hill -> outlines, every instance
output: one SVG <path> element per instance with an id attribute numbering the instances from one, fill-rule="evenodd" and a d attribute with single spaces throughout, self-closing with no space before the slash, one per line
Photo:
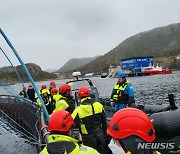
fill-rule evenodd
<path id="1" fill-rule="evenodd" d="M 81 58 L 73 58 L 66 62 L 60 69 L 56 71 L 58 73 L 67 72 L 75 70 L 80 67 L 85 65 L 98 58 L 100 56 L 94 56 L 96 57 Z"/>
<path id="2" fill-rule="evenodd" d="M 180 23 L 176 24 L 172 24 L 167 26 L 161 27 L 156 28 L 148 31 L 142 32 L 133 36 L 130 37 L 125 40 L 120 44 L 104 55 L 85 65 L 77 69 L 80 71 L 84 73 L 91 72 L 99 73 L 106 72 L 108 69 L 110 65 L 120 65 L 120 63 L 121 59 L 130 57 L 143 56 L 154 56 L 155 60 L 155 62 L 159 62 L 163 64 L 167 67 L 172 66 L 171 64 L 175 58 L 176 56 L 180 55 Z M 180 66 L 176 66 L 179 67 L 180 69 Z"/>
<path id="3" fill-rule="evenodd" d="M 36 81 L 41 81 L 51 79 L 56 79 L 57 77 L 57 75 L 43 71 L 42 71 L 41 67 L 35 64 L 31 63 L 27 63 L 26 66 L 28 69 L 31 75 L 35 82 Z M 0 68 L 0 79 L 7 80 L 5 81 L 17 82 L 19 81 L 17 76 L 15 72 L 11 66 L 8 66 Z M 16 69 L 23 81 L 25 82 L 29 81 L 21 66 L 19 65 L 15 67 L 17 68 Z"/>

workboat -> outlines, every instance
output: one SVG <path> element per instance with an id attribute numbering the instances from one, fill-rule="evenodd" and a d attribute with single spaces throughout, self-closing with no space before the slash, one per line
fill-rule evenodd
<path id="1" fill-rule="evenodd" d="M 154 75 L 163 74 L 172 74 L 172 70 L 170 69 L 165 69 L 162 67 L 157 65 L 157 66 L 142 67 L 141 73 L 142 71 L 142 76 Z"/>

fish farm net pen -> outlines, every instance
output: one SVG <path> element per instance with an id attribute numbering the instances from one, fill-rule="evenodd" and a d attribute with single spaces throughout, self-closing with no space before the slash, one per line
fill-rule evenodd
<path id="1" fill-rule="evenodd" d="M 41 124 L 40 119 L 40 111 L 39 107 L 32 102 L 26 99 L 19 97 L 4 95 L 0 95 L 0 120 L 2 121 L 11 128 L 11 130 L 15 131 L 17 136 L 18 136 L 22 139 L 23 139 L 27 142 L 35 146 L 38 152 L 39 147 L 44 145 L 43 143 L 39 143 L 41 142 L 40 139 L 41 134 L 40 133 Z"/>

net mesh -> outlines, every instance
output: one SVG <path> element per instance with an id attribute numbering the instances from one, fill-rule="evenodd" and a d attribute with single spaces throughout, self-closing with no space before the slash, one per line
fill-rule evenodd
<path id="1" fill-rule="evenodd" d="M 13 90 L 9 85 L 4 83 L 0 80 L 0 91 L 1 95 L 0 93 L 0 121 L 7 124 L 9 128 L 19 134 L 17 135 L 33 145 L 37 152 L 41 151 L 40 150 L 39 146 L 40 142 L 40 135 L 41 137 L 40 130 L 39 132 L 41 126 L 40 119 L 40 110 L 38 106 L 27 99 L 21 97 L 15 94 Z M 13 94 L 13 95 L 5 95 L 5 93 L 8 94 L 8 92 L 12 92 L 10 94 Z"/>

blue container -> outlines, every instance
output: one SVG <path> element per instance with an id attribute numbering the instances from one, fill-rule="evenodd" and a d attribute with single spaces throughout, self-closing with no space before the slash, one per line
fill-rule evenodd
<path id="1" fill-rule="evenodd" d="M 121 61 L 123 70 L 124 69 L 134 69 L 140 67 L 138 68 L 142 67 L 146 67 L 154 65 L 153 64 L 153 56 L 145 56 L 147 57 L 143 56 L 145 57 L 134 57 L 123 59 Z"/>

